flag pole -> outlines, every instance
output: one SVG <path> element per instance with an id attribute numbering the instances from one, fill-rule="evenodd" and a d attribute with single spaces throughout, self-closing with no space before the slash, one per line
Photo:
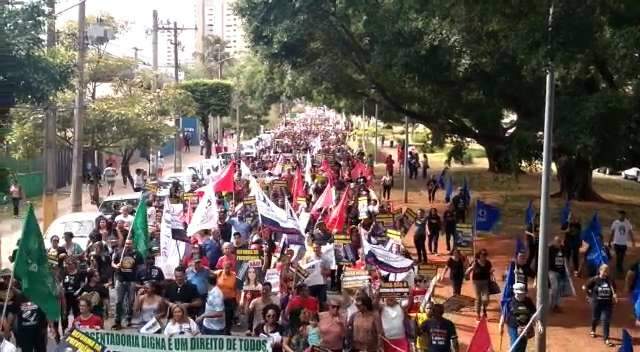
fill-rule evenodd
<path id="1" fill-rule="evenodd" d="M 12 271 L 11 272 L 10 278 L 4 301 L 4 303 L 2 311 L 0 318 L 0 329 L 4 328 L 4 324 L 6 313 L 9 297 L 10 296 L 14 280 L 15 270 L 15 264 L 20 251 L 18 250 L 16 253 L 16 258 L 14 258 L 14 267 Z"/>

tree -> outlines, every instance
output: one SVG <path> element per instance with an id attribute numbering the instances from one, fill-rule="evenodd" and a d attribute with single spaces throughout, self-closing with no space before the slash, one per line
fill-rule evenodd
<path id="1" fill-rule="evenodd" d="M 493 2 L 489 1 L 465 2 L 405 0 L 401 1 L 380 1 L 374 6 L 364 1 L 345 2 L 304 0 L 293 2 L 286 0 L 239 0 L 237 10 L 247 23 L 247 33 L 256 51 L 272 65 L 289 67 L 312 85 L 319 96 L 334 96 L 333 102 L 351 106 L 368 96 L 401 115 L 405 115 L 446 136 L 473 139 L 485 148 L 491 172 L 518 172 L 523 161 L 540 159 L 540 141 L 537 135 L 542 131 L 544 99 L 544 69 L 551 59 L 558 73 L 557 108 L 557 142 L 570 135 L 577 144 L 559 149 L 577 161 L 575 165 L 577 175 L 565 195 L 583 199 L 598 199 L 592 189 L 589 175 L 593 166 L 624 159 L 607 152 L 585 158 L 580 155 L 590 155 L 590 145 L 597 146 L 599 140 L 611 140 L 620 146 L 611 149 L 629 151 L 629 143 L 616 127 L 614 138 L 606 136 L 609 130 L 577 129 L 581 120 L 600 121 L 609 116 L 631 116 L 638 78 L 637 58 L 640 39 L 636 18 L 640 13 L 640 4 L 634 1 L 602 2 L 566 1 L 555 3 L 553 35 L 548 36 L 546 28 L 548 9 L 545 2 Z M 588 139 L 590 131 L 598 134 Z"/>
<path id="2" fill-rule="evenodd" d="M 193 73 L 198 72 L 204 75 L 199 79 L 216 79 L 220 80 L 226 78 L 223 69 L 224 65 L 233 63 L 230 53 L 226 51 L 226 49 L 228 42 L 224 41 L 221 37 L 214 35 L 208 35 L 204 37 L 203 46 L 204 51 L 195 53 L 194 54 L 198 61 L 194 68 Z"/>
<path id="3" fill-rule="evenodd" d="M 9 108 L 17 104 L 30 104 L 44 106 L 52 95 L 68 86 L 73 72 L 72 62 L 69 56 L 62 52 L 54 50 L 48 53 L 44 49 L 43 35 L 46 16 L 43 1 L 33 1 L 20 6 L 0 5 L 0 48 L 2 48 L 0 55 L 0 128 L 10 125 L 9 114 Z M 7 131 L 3 129 L 0 133 L 0 142 L 4 141 L 4 136 Z"/>
<path id="4" fill-rule="evenodd" d="M 205 140 L 206 158 L 210 158 L 211 154 L 211 148 L 212 142 L 209 137 L 209 116 L 229 116 L 231 104 L 231 99 L 233 88 L 229 82 L 212 80 L 195 80 L 185 82 L 179 85 L 179 88 L 189 92 L 196 105 L 196 114 L 199 118 L 202 126 Z"/>

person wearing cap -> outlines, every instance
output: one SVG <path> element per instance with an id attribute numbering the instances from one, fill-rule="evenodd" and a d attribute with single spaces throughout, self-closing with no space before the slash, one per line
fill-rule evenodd
<path id="1" fill-rule="evenodd" d="M 458 336 L 457 335 L 456 328 L 453 322 L 443 317 L 444 311 L 444 304 L 433 304 L 430 308 L 429 318 L 421 325 L 420 330 L 425 334 L 427 350 L 430 352 L 459 352 Z"/>
<path id="2" fill-rule="evenodd" d="M 501 319 L 500 330 L 500 334 L 503 334 L 505 324 L 507 325 L 509 337 L 510 337 L 512 352 L 526 352 L 527 340 L 534 336 L 534 331 L 531 326 L 515 346 L 514 345 L 521 334 L 529 323 L 536 311 L 536 307 L 532 301 L 527 295 L 526 285 L 520 283 L 513 284 L 513 291 L 514 295 L 508 305 L 508 309 L 505 316 Z M 540 322 L 536 320 L 539 331 L 542 328 Z"/>
<path id="3" fill-rule="evenodd" d="M 624 274 L 624 260 L 627 249 L 628 243 L 630 240 L 634 248 L 636 246 L 634 237 L 633 236 L 633 227 L 626 216 L 626 212 L 620 209 L 619 214 L 619 218 L 613 221 L 611 225 L 611 231 L 608 246 L 611 247 L 612 242 L 615 253 L 616 259 L 616 274 L 620 276 Z"/>
<path id="4" fill-rule="evenodd" d="M 115 320 L 112 330 L 118 330 L 122 328 L 121 322 L 124 314 L 126 317 L 126 322 L 130 325 L 132 316 L 132 307 L 134 300 L 136 276 L 136 267 L 142 263 L 142 258 L 133 250 L 132 240 L 125 240 L 124 250 L 120 251 L 119 249 L 114 252 L 112 259 L 112 266 L 115 272 L 116 283 L 115 284 L 117 300 L 116 305 Z"/>
<path id="5" fill-rule="evenodd" d="M 606 263 L 599 266 L 598 275 L 589 279 L 581 288 L 586 291 L 588 296 L 587 300 L 590 301 L 592 308 L 592 316 L 590 336 L 596 338 L 596 329 L 600 322 L 602 322 L 603 328 L 603 338 L 606 345 L 613 348 L 614 344 L 609 339 L 609 333 L 610 323 L 612 319 L 613 308 L 614 304 L 618 301 L 616 293 L 616 285 L 614 280 L 609 277 L 609 267 Z"/>

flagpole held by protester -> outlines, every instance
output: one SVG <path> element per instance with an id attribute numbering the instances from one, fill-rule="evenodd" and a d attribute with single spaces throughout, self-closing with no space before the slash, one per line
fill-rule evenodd
<path id="1" fill-rule="evenodd" d="M 53 276 L 49 268 L 43 237 L 33 210 L 33 206 L 30 202 L 23 225 L 22 233 L 9 283 L 0 320 L 4 325 L 8 301 L 15 277 L 15 273 L 19 272 L 19 277 L 22 284 L 22 292 L 27 298 L 40 307 L 47 317 L 52 320 L 60 319 L 60 306 L 58 302 L 57 290 Z"/>

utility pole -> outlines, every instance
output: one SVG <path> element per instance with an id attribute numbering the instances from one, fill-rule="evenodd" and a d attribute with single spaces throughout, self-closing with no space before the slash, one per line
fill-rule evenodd
<path id="1" fill-rule="evenodd" d="M 375 106 L 375 123 L 374 142 L 374 149 L 373 154 L 374 152 L 374 162 L 377 163 L 378 159 L 377 160 L 378 146 L 378 105 L 376 101 Z"/>
<path id="2" fill-rule="evenodd" d="M 137 68 L 139 60 L 138 53 L 138 52 L 144 50 L 142 49 L 137 47 L 133 47 L 132 49 L 134 52 L 134 59 L 135 65 Z"/>
<path id="3" fill-rule="evenodd" d="M 237 157 L 239 160 L 240 156 L 240 110 L 239 112 L 240 103 L 239 98 L 236 104 L 236 151 Z"/>
<path id="4" fill-rule="evenodd" d="M 157 33 L 159 30 L 166 31 L 173 31 L 173 39 L 174 69 L 174 79 L 176 86 L 179 82 L 179 56 L 178 52 L 180 44 L 178 40 L 178 35 L 180 31 L 187 30 L 197 30 L 194 28 L 178 27 L 177 22 L 173 21 L 173 26 L 169 27 L 161 27 L 157 26 L 157 11 L 154 11 L 154 38 L 157 42 Z M 174 119 L 174 125 L 176 130 L 175 134 L 174 151 L 174 172 L 182 172 L 182 152 L 180 143 L 181 139 L 181 116 L 176 116 Z M 156 60 L 158 54 L 154 53 Z M 157 46 L 153 49 L 157 51 Z M 157 68 L 157 61 L 156 66 Z"/>
<path id="5" fill-rule="evenodd" d="M 77 212 L 82 211 L 83 164 L 83 147 L 82 143 L 83 135 L 83 123 L 85 112 L 85 87 L 84 70 L 86 54 L 86 47 L 85 38 L 86 34 L 85 1 L 80 1 L 78 9 L 78 47 L 77 72 L 78 76 L 77 81 L 77 88 L 74 115 L 74 130 L 73 153 L 72 174 L 71 197 L 72 212 Z"/>
<path id="6" fill-rule="evenodd" d="M 48 101 L 46 106 L 44 159 L 46 164 L 45 171 L 45 186 L 43 200 L 43 224 L 45 229 L 50 225 L 57 216 L 57 202 L 56 198 L 57 192 L 56 143 L 57 110 L 52 101 Z M 55 21 L 55 0 L 47 0 L 47 5 L 49 11 L 47 21 L 47 50 L 53 49 L 56 44 Z"/>
<path id="7" fill-rule="evenodd" d="M 152 66 L 153 74 L 152 89 L 155 93 L 158 88 L 158 33 L 159 29 L 158 20 L 158 14 L 157 10 L 153 10 L 152 38 Z"/>
<path id="8" fill-rule="evenodd" d="M 547 316 L 549 304 L 548 274 L 548 246 L 550 230 L 549 196 L 550 180 L 552 171 L 551 166 L 551 154 L 553 130 L 555 83 L 553 61 L 549 56 L 547 67 L 545 105 L 544 135 L 543 146 L 543 164 L 541 188 L 540 223 L 540 233 L 538 253 L 537 279 L 536 301 L 539 311 L 539 320 L 542 326 L 542 332 L 537 332 L 535 342 L 537 352 L 546 352 L 546 338 Z M 549 0 L 549 12 L 547 33 L 548 37 L 549 51 L 550 49 L 553 19 L 553 1 Z"/>
<path id="9" fill-rule="evenodd" d="M 409 142 L 408 127 L 408 117 L 409 116 L 405 115 L 405 134 L 404 149 L 403 168 L 402 174 L 403 178 L 403 199 L 404 203 L 408 203 L 407 177 L 408 171 L 408 146 Z"/>

